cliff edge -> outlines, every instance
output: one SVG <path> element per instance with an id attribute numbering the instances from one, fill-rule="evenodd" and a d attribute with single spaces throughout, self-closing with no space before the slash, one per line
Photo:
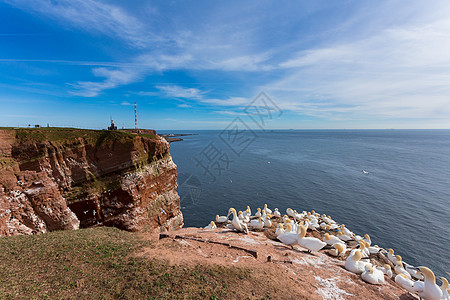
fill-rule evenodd
<path id="1" fill-rule="evenodd" d="M 130 132 L 51 128 L 39 129 L 0 129 L 0 236 L 23 234 L 33 234 L 56 230 L 75 229 L 100 225 L 113 226 L 130 231 L 144 231 L 149 232 L 171 230 L 183 227 L 183 219 L 180 209 L 180 199 L 176 190 L 177 171 L 169 152 L 169 144 L 154 131 L 146 130 L 144 135 Z"/>

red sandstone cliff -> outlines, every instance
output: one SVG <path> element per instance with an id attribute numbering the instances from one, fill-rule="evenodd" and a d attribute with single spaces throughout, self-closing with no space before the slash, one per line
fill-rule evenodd
<path id="1" fill-rule="evenodd" d="M 32 234 L 55 230 L 74 229 L 98 225 L 114 226 L 131 231 L 160 231 L 180 228 L 183 223 L 176 181 L 177 176 L 176 167 L 170 156 L 168 143 L 150 130 L 140 135 L 122 132 L 46 128 L 44 129 L 0 129 L 0 235 Z"/>

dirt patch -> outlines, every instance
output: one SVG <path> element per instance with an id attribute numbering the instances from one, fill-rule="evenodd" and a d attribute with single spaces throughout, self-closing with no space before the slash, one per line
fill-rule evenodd
<path id="1" fill-rule="evenodd" d="M 362 281 L 359 276 L 349 272 L 343 268 L 344 260 L 333 258 L 325 254 L 326 250 L 319 253 L 311 254 L 298 247 L 292 249 L 278 242 L 268 239 L 263 232 L 251 232 L 247 235 L 226 229 L 207 230 L 195 228 L 185 228 L 180 230 L 168 233 L 166 238 L 159 239 L 159 235 L 142 235 L 146 238 L 153 241 L 151 245 L 142 249 L 136 256 L 152 259 L 164 259 L 172 266 L 184 266 L 203 265 L 214 267 L 238 268 L 246 270 L 247 276 L 238 282 L 238 286 L 229 287 L 235 296 L 251 299 L 271 298 L 278 299 L 397 299 L 406 293 L 391 280 L 382 286 L 372 286 Z M 251 254 L 256 252 L 256 257 Z"/>

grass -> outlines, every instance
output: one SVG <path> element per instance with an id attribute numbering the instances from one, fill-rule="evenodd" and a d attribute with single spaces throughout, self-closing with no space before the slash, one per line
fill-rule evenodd
<path id="1" fill-rule="evenodd" d="M 60 231 L 41 235 L 29 236 L 4 237 L 0 239 L 0 299 L 171 299 L 220 299 L 232 297 L 230 287 L 237 286 L 240 280 L 251 277 L 251 272 L 242 268 L 227 268 L 220 266 L 205 266 L 201 265 L 185 266 L 170 266 L 163 260 L 148 259 L 134 255 L 143 247 L 151 247 L 151 243 L 138 234 L 107 227 L 101 227 L 72 231 Z"/>
<path id="2" fill-rule="evenodd" d="M 61 142 L 72 141 L 77 138 L 81 137 L 88 141 L 92 142 L 98 146 L 107 141 L 126 140 L 131 140 L 137 135 L 123 130 L 112 131 L 106 130 L 95 130 L 71 128 L 50 127 L 32 128 L 16 128 L 0 127 L 0 129 L 7 130 L 15 130 L 16 134 L 16 139 L 21 142 L 28 141 L 36 142 L 37 141 L 45 142 L 43 141 Z M 156 136 L 152 134 L 139 134 L 139 136 L 143 136 L 152 139 L 156 139 Z"/>
<path id="3" fill-rule="evenodd" d="M 105 141 L 111 140 L 132 139 L 131 134 L 115 131 L 97 130 L 93 130 L 69 128 L 57 128 L 52 127 L 48 128 L 24 128 L 16 129 L 16 139 L 22 142 L 30 141 L 33 142 L 42 142 L 49 141 L 58 143 L 73 142 L 73 140 L 81 137 L 92 143 L 100 145 Z"/>
<path id="4" fill-rule="evenodd" d="M 17 128 L 13 129 L 15 133 L 16 144 L 14 157 L 27 162 L 33 162 L 46 156 L 48 151 L 64 151 L 64 149 L 71 149 L 75 147 L 86 145 L 91 145 L 96 148 L 107 147 L 113 147 L 116 143 L 132 145 L 136 135 L 129 132 L 120 131 L 77 129 L 73 128 L 44 127 L 42 128 Z M 156 135 L 146 134 L 138 135 L 151 139 L 156 139 Z M 48 147 L 48 142 L 51 142 L 52 147 Z M 1 129 L 10 129 L 8 128 L 0 128 Z"/>

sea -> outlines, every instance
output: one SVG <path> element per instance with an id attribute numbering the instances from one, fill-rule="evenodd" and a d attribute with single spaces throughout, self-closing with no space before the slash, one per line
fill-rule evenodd
<path id="1" fill-rule="evenodd" d="M 205 131 L 170 131 L 175 134 L 194 134 L 181 137 L 183 141 L 170 143 L 170 152 L 178 168 L 178 186 L 185 226 L 204 227 L 218 215 L 226 215 L 230 206 L 242 211 L 249 205 L 253 212 L 267 204 L 270 209 L 278 208 L 284 214 L 289 207 L 299 212 L 314 210 L 319 213 L 329 215 L 336 221 L 361 236 L 367 233 L 371 236 L 372 243 L 384 248 L 391 248 L 408 263 L 415 266 L 425 265 L 432 269 L 436 275 L 449 277 L 450 267 L 450 130 L 241 130 Z"/>

